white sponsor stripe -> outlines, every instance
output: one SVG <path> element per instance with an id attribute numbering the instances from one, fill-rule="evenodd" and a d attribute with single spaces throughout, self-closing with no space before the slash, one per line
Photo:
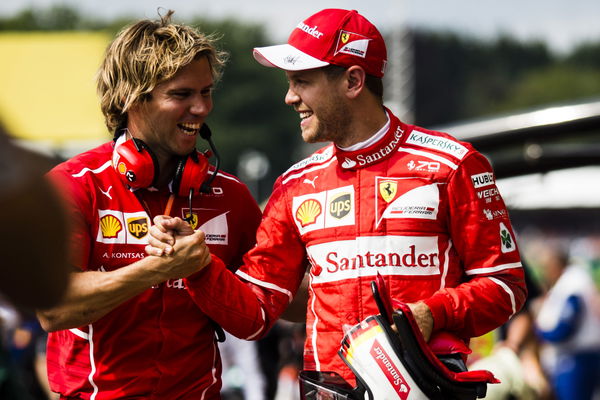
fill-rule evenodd
<path id="1" fill-rule="evenodd" d="M 517 268 L 521 268 L 522 266 L 521 262 L 514 262 L 516 263 L 512 263 L 504 264 L 492 267 L 485 268 L 481 268 L 473 269 L 465 271 L 466 275 L 474 275 L 491 273 L 496 272 L 507 269 Z"/>
<path id="2" fill-rule="evenodd" d="M 282 288 L 274 284 L 267 282 L 261 281 L 239 270 L 235 274 L 242 278 L 259 286 L 269 289 L 275 290 L 280 292 L 288 296 L 290 304 L 293 299 L 292 293 L 288 290 Z"/>
<path id="3" fill-rule="evenodd" d="M 489 279 L 498 285 L 509 295 L 511 302 L 512 312 L 511 316 L 515 314 L 516 312 L 516 308 L 515 297 L 513 291 L 503 282 L 498 279 L 493 277 L 489 277 Z"/>
<path id="4" fill-rule="evenodd" d="M 89 342 L 89 346 L 90 354 L 89 352 L 91 371 L 88 377 L 88 382 L 92 385 L 93 389 L 93 393 L 90 397 L 90 400 L 95 400 L 96 397 L 99 391 L 99 389 L 95 382 L 93 377 L 96 371 L 94 355 L 93 329 L 93 324 L 89 324 L 88 327 Z"/>
<path id="5" fill-rule="evenodd" d="M 249 336 L 244 339 L 246 340 L 252 340 L 256 337 L 264 330 L 265 326 L 265 313 L 263 308 L 261 306 L 261 309 L 262 325 L 256 332 Z"/>
<path id="6" fill-rule="evenodd" d="M 314 320 L 312 328 L 312 334 L 311 341 L 316 369 L 318 372 L 320 369 L 320 363 L 318 355 L 317 338 L 318 337 L 317 332 L 317 325 L 319 320 L 315 311 L 315 302 L 316 296 L 312 296 L 312 301 L 310 305 L 310 309 L 314 317 Z M 310 282 L 309 286 L 310 286 L 312 291 L 312 285 L 313 277 L 314 276 L 310 275 Z"/>
<path id="7" fill-rule="evenodd" d="M 311 168 L 307 169 L 295 174 L 289 176 L 281 182 L 285 184 L 291 180 L 302 176 L 310 172 L 322 169 L 328 167 L 331 163 L 335 161 L 337 159 L 334 157 L 324 164 Z"/>
<path id="8" fill-rule="evenodd" d="M 78 336 L 86 340 L 89 340 L 89 336 L 88 334 L 84 332 L 79 329 L 73 328 L 75 329 L 69 329 L 69 331 Z"/>
<path id="9" fill-rule="evenodd" d="M 396 151 L 406 152 L 408 153 L 425 157 L 435 160 L 447 165 L 455 170 L 458 168 L 458 165 L 445 158 L 438 155 L 429 153 L 425 151 L 409 148 L 399 147 Z"/>
<path id="10" fill-rule="evenodd" d="M 325 161 L 332 157 L 333 153 L 333 149 L 334 145 L 332 144 L 320 153 L 315 153 L 291 166 L 291 167 L 282 174 L 282 176 L 285 176 L 293 171 L 299 170 L 311 165 L 320 163 Z"/>
<path id="11" fill-rule="evenodd" d="M 440 283 L 440 289 L 446 288 L 445 287 L 445 285 L 448 272 L 449 264 L 449 252 L 453 245 L 452 241 L 450 239 L 448 242 L 448 246 L 445 252 L 444 257 L 443 271 Z"/>
<path id="12" fill-rule="evenodd" d="M 217 172 L 217 176 L 234 181 L 238 183 L 240 183 L 242 182 L 238 179 L 234 177 L 223 174 L 219 172 Z M 212 172 L 211 173 L 212 175 Z"/>
<path id="13" fill-rule="evenodd" d="M 203 400 L 205 399 L 206 393 L 213 385 L 217 383 L 217 376 L 216 374 L 217 370 L 216 366 L 217 354 L 217 346 L 215 341 L 213 341 L 213 359 L 211 373 L 212 377 L 212 381 L 203 391 L 201 395 L 200 399 Z"/>
<path id="14" fill-rule="evenodd" d="M 71 175 L 76 178 L 83 176 L 86 172 L 91 172 L 95 174 L 99 173 L 103 171 L 107 168 L 112 165 L 112 161 L 107 161 L 107 162 L 98 168 L 96 169 L 84 168 L 79 172 L 75 174 Z"/>

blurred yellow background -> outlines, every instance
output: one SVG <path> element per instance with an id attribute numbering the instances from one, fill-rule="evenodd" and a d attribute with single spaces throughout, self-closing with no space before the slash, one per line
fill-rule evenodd
<path id="1" fill-rule="evenodd" d="M 95 75 L 100 63 L 103 53 L 111 38 L 108 34 L 99 32 L 63 32 L 19 33 L 0 33 L 0 52 L 4 61 L 0 66 L 0 120 L 13 135 L 24 140 L 43 141 L 54 148 L 69 147 L 77 142 L 104 140 L 110 137 L 104 124 L 95 89 Z"/>

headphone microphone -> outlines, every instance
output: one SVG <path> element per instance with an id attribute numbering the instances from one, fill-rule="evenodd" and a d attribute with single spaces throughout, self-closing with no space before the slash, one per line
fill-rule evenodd
<path id="1" fill-rule="evenodd" d="M 210 192 L 210 186 L 216 176 L 220 166 L 220 157 L 213 142 L 211 137 L 212 133 L 210 129 L 205 122 L 200 129 L 199 135 L 208 142 L 212 153 L 215 157 L 215 168 L 211 176 L 201 184 L 200 192 L 207 194 Z"/>

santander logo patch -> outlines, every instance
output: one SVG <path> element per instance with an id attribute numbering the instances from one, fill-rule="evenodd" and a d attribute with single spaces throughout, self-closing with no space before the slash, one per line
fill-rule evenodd
<path id="1" fill-rule="evenodd" d="M 418 276 L 437 275 L 440 271 L 440 257 L 438 247 L 437 237 L 379 236 L 373 237 L 359 237 L 354 240 L 343 240 L 307 246 L 307 251 L 312 264 L 313 284 L 335 282 L 358 277 L 375 276 L 378 272 L 383 275 Z"/>

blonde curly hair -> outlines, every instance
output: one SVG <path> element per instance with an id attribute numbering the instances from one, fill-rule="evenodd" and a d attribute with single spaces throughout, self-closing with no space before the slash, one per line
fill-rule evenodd
<path id="1" fill-rule="evenodd" d="M 170 10 L 157 21 L 142 20 L 124 28 L 107 48 L 103 61 L 96 76 L 98 93 L 106 125 L 111 133 L 116 136 L 119 130 L 125 127 L 127 122 L 127 112 L 135 102 L 147 100 L 150 93 L 157 85 L 173 77 L 180 69 L 199 57 L 207 57 L 215 80 L 219 79 L 228 55 L 215 47 L 216 35 L 206 35 L 189 26 L 171 23 L 171 17 L 174 11 Z"/>

